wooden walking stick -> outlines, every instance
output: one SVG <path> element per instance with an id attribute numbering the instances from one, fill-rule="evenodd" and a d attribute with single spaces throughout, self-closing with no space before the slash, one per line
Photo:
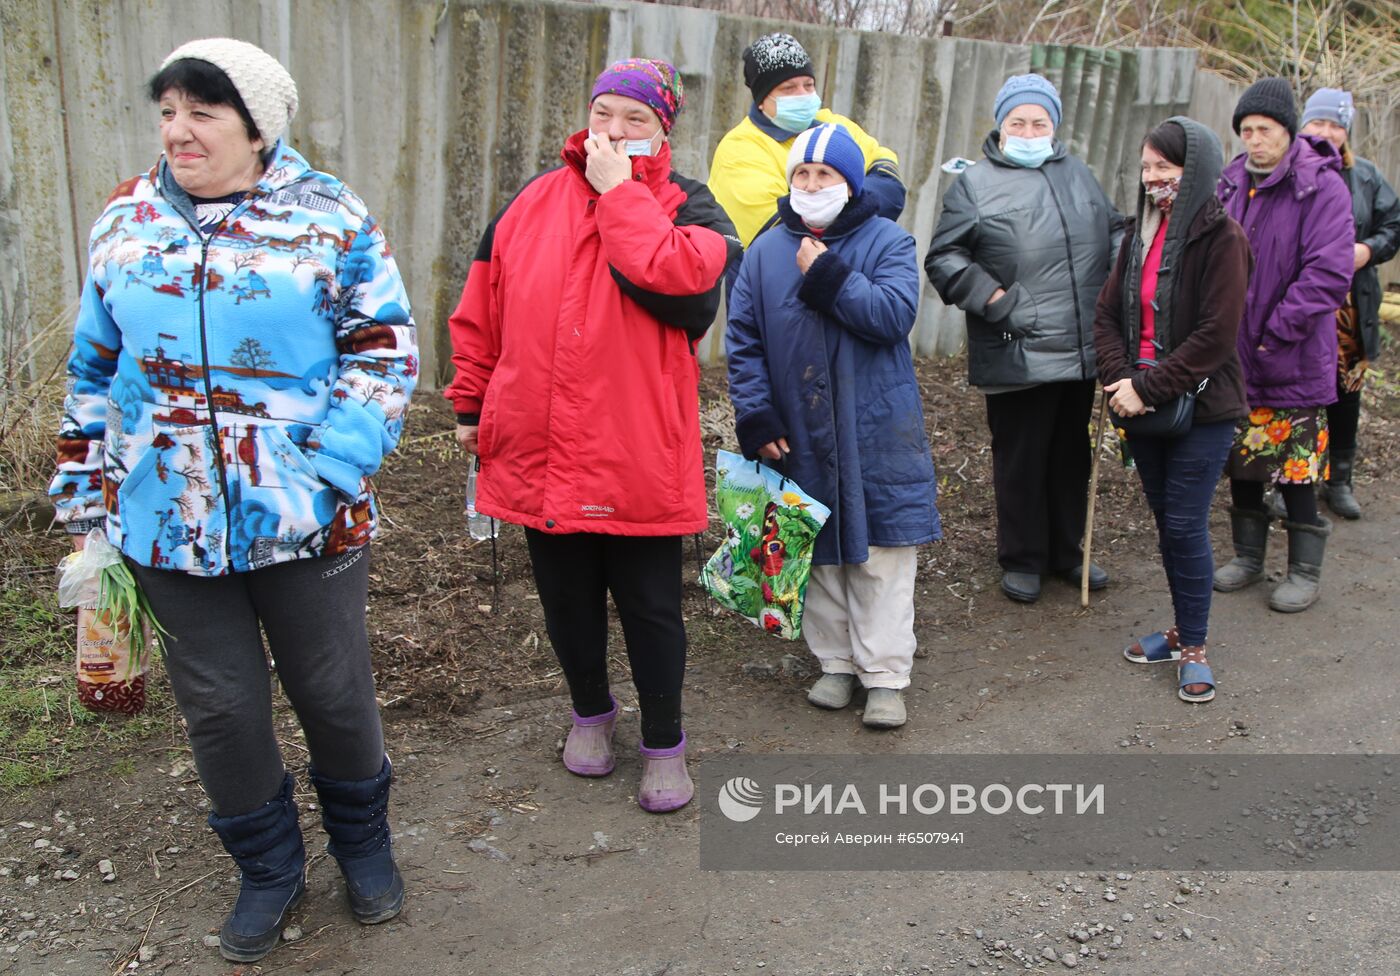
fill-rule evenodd
<path id="1" fill-rule="evenodd" d="M 1089 606 L 1089 579 L 1096 497 L 1103 431 L 1107 423 L 1108 405 L 1108 394 L 1103 391 L 1097 427 L 1093 437 L 1093 456 L 1091 464 L 1091 474 L 1088 495 L 1081 575 L 1081 607 Z"/>

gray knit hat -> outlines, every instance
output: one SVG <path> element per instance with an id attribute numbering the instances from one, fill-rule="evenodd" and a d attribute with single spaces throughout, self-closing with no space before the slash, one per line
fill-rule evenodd
<path id="1" fill-rule="evenodd" d="M 191 41 L 177 48 L 162 62 L 161 69 L 180 59 L 192 59 L 205 61 L 219 68 L 227 75 L 242 99 L 259 133 L 269 149 L 285 132 L 298 107 L 298 95 L 295 82 L 280 62 L 262 49 L 250 43 L 230 38 L 206 38 Z"/>
<path id="2" fill-rule="evenodd" d="M 1306 102 L 1300 126 L 1305 126 L 1313 120 L 1326 120 L 1336 123 L 1349 132 L 1355 113 L 1352 96 L 1349 91 L 1329 88 L 1322 88 L 1315 92 Z"/>

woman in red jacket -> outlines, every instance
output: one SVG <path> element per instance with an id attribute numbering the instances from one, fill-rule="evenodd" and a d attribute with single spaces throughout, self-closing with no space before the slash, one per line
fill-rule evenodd
<path id="1" fill-rule="evenodd" d="M 488 227 L 473 262 L 460 304 L 449 321 L 456 374 L 445 393 L 457 412 L 459 442 L 482 461 L 476 506 L 482 513 L 524 526 L 549 635 L 571 690 L 574 721 L 563 752 L 564 766 L 580 776 L 605 776 L 614 768 L 612 733 L 617 713 L 607 676 L 607 595 L 611 593 L 621 619 L 641 712 L 643 773 L 637 801 L 646 810 L 662 813 L 686 805 L 694 790 L 685 768 L 681 708 L 686 639 L 681 613 L 682 535 L 704 530 L 707 515 L 698 414 L 698 365 L 692 348 L 716 314 L 724 268 L 740 251 L 734 229 L 705 186 L 672 171 L 668 135 L 685 98 L 676 68 L 659 60 L 631 59 L 608 66 L 592 87 L 588 127 L 568 138 L 562 152 L 564 165 L 532 178 Z"/>

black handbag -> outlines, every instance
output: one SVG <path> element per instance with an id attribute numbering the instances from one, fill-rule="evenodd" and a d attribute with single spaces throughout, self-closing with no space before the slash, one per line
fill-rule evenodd
<path id="1" fill-rule="evenodd" d="M 1210 378 L 1206 378 L 1194 389 L 1158 405 L 1148 412 L 1132 417 L 1122 417 L 1109 408 L 1114 426 L 1126 433 L 1127 437 L 1155 437 L 1173 439 L 1181 437 L 1189 431 L 1193 421 L 1196 397 L 1206 388 Z M 1157 361 L 1149 359 L 1138 359 L 1134 365 L 1139 368 L 1157 368 Z"/>

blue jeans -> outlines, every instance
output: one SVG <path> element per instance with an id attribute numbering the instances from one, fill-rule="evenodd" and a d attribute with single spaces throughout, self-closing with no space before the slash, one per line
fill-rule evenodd
<path id="1" fill-rule="evenodd" d="M 1141 478 L 1148 505 L 1158 526 L 1159 546 L 1171 593 L 1180 644 L 1184 647 L 1200 646 L 1206 642 L 1214 567 L 1208 524 L 1211 502 L 1234 438 L 1235 424 L 1231 421 L 1204 424 L 1194 424 L 1188 433 L 1177 439 L 1149 437 L 1131 438 L 1129 446 Z"/>

